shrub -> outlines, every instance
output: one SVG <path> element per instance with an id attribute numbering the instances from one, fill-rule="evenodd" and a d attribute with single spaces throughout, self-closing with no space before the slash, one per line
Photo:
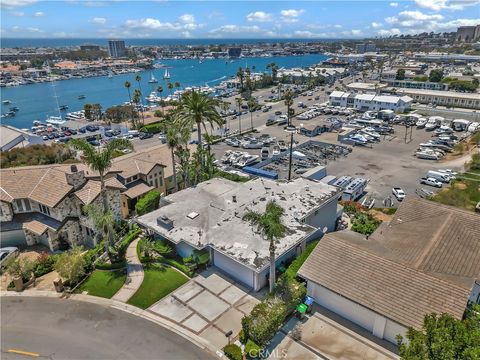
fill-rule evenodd
<path id="1" fill-rule="evenodd" d="M 314 249 L 318 243 L 319 240 L 315 240 L 307 245 L 305 249 L 290 265 L 287 269 L 284 275 L 292 279 L 294 279 L 295 278 L 298 271 L 302 265 Z"/>
<path id="2" fill-rule="evenodd" d="M 75 247 L 70 250 L 61 254 L 58 258 L 55 264 L 55 269 L 59 274 L 62 278 L 67 279 L 71 286 L 75 284 L 85 275 L 85 260 L 82 254 L 81 248 Z"/>
<path id="3" fill-rule="evenodd" d="M 33 270 L 35 277 L 39 277 L 44 275 L 52 271 L 53 271 L 56 258 L 54 255 L 50 255 L 45 252 L 41 252 L 34 263 L 33 268 Z"/>
<path id="4" fill-rule="evenodd" d="M 125 259 L 124 260 L 119 262 L 113 263 L 109 263 L 102 261 L 100 261 L 95 264 L 95 268 L 99 270 L 113 270 L 122 269 L 126 267 L 127 265 L 127 263 Z"/>
<path id="5" fill-rule="evenodd" d="M 367 213 L 361 213 L 356 215 L 352 223 L 351 230 L 365 235 L 371 235 L 377 228 L 381 222 L 376 219 L 371 215 Z"/>
<path id="6" fill-rule="evenodd" d="M 249 316 L 244 317 L 242 320 L 242 327 L 248 339 L 252 340 L 258 344 L 264 345 L 274 337 L 276 333 L 283 323 L 286 317 L 287 311 L 285 303 L 279 298 L 274 296 L 266 299 L 255 306 L 252 310 Z"/>
<path id="7" fill-rule="evenodd" d="M 347 214 L 352 215 L 350 214 L 355 214 L 364 210 L 363 206 L 357 202 L 351 201 L 342 201 L 341 204 L 344 208 L 344 210 Z"/>
<path id="8" fill-rule="evenodd" d="M 30 279 L 34 264 L 30 259 L 23 257 L 25 258 L 15 257 L 17 258 L 12 258 L 7 261 L 6 268 L 6 272 L 12 277 L 21 277 L 25 283 L 27 281 Z"/>
<path id="9" fill-rule="evenodd" d="M 245 347 L 245 351 L 248 357 L 251 358 L 255 358 L 259 357 L 261 349 L 261 347 L 253 341 L 249 339 L 247 342 Z"/>
<path id="10" fill-rule="evenodd" d="M 241 348 L 237 345 L 233 344 L 229 344 L 224 347 L 223 350 L 226 356 L 231 360 L 241 360 L 243 359 L 242 352 Z"/>
<path id="11" fill-rule="evenodd" d="M 75 152 L 62 144 L 53 143 L 49 145 L 34 145 L 24 148 L 16 148 L 9 151 L 3 151 L 0 155 L 1 159 L 0 163 L 2 168 L 33 165 L 42 165 L 58 163 L 73 162 L 79 162 L 75 160 Z"/>
<path id="12" fill-rule="evenodd" d="M 193 276 L 193 272 L 189 267 L 185 265 L 180 262 L 173 259 L 164 258 L 160 258 L 162 259 L 159 259 L 159 262 L 170 265 L 171 266 L 175 268 L 176 268 L 184 273 L 188 276 L 191 277 Z"/>
<path id="13" fill-rule="evenodd" d="M 244 329 L 240 330 L 239 334 L 238 337 L 239 335 L 239 340 L 242 344 L 246 344 L 247 340 L 248 340 L 243 330 Z"/>
<path id="14" fill-rule="evenodd" d="M 305 286 L 294 279 L 288 277 L 284 275 L 279 278 L 276 284 L 275 291 L 275 295 L 279 297 L 285 304 L 287 315 L 288 315 L 294 311 L 296 306 L 297 305 L 302 302 L 306 294 L 306 290 Z"/>
<path id="15" fill-rule="evenodd" d="M 163 256 L 168 256 L 172 254 L 173 253 L 173 249 L 172 248 L 166 241 L 160 240 L 154 240 L 152 241 L 153 249 L 154 251 Z"/>
<path id="16" fill-rule="evenodd" d="M 151 190 L 145 195 L 139 199 L 135 206 L 135 210 L 137 215 L 142 215 L 152 211 L 158 208 L 159 204 L 160 196 L 160 192 L 157 190 Z"/>
<path id="17" fill-rule="evenodd" d="M 156 122 L 143 126 L 140 130 L 140 131 L 150 133 L 159 133 L 162 131 L 163 127 L 163 126 L 160 122 Z"/>
<path id="18" fill-rule="evenodd" d="M 134 239 L 136 239 L 139 234 L 141 233 L 141 229 L 136 225 L 134 225 L 134 226 L 121 242 L 116 246 L 116 250 L 120 259 L 120 260 L 124 259 L 126 252 L 126 251 L 128 247 Z"/>

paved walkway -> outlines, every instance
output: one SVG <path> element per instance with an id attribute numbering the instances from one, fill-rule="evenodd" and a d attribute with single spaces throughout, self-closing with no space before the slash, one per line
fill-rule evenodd
<path id="1" fill-rule="evenodd" d="M 127 249 L 126 255 L 127 265 L 127 276 L 126 281 L 122 288 L 111 298 L 114 300 L 124 302 L 126 303 L 140 287 L 143 281 L 144 275 L 143 266 L 138 258 L 136 249 L 139 241 L 144 236 L 140 235 L 137 239 L 132 242 Z"/>

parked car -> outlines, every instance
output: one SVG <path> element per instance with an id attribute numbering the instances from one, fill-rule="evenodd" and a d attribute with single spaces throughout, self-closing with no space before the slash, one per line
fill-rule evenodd
<path id="1" fill-rule="evenodd" d="M 277 110 L 276 112 L 275 110 L 275 115 L 277 115 L 277 116 L 282 114 L 282 111 Z"/>
<path id="2" fill-rule="evenodd" d="M 164 134 L 160 134 L 159 137 L 158 137 L 162 144 L 166 143 L 166 135 Z"/>
<path id="3" fill-rule="evenodd" d="M 153 133 L 142 133 L 139 135 L 139 139 L 143 140 L 146 139 L 151 138 L 153 137 Z"/>
<path id="4" fill-rule="evenodd" d="M 6 265 L 9 259 L 11 259 L 17 257 L 19 253 L 19 251 L 17 247 L 3 247 L 5 248 L 0 248 L 0 268 L 3 269 Z"/>
<path id="5" fill-rule="evenodd" d="M 442 186 L 442 182 L 437 180 L 437 179 L 430 177 L 422 177 L 420 180 L 420 184 L 425 184 L 427 185 L 436 187 L 441 188 Z"/>
<path id="6" fill-rule="evenodd" d="M 272 118 L 269 118 L 266 122 L 266 126 L 270 126 L 274 124 L 275 124 L 276 120 Z"/>
<path id="7" fill-rule="evenodd" d="M 392 193 L 398 201 L 403 201 L 406 195 L 404 191 L 400 188 L 399 187 L 395 187 L 392 189 Z"/>

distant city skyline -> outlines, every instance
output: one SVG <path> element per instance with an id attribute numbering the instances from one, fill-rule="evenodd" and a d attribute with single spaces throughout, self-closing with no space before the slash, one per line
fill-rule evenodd
<path id="1" fill-rule="evenodd" d="M 1 37 L 6 38 L 118 38 L 122 39 L 145 38 L 211 38 L 215 39 L 256 38 L 262 39 L 289 38 L 359 38 L 430 32 L 450 32 L 461 26 L 480 24 L 480 0 L 459 0 L 367 1 L 173 1 L 74 1 L 1 0 Z"/>

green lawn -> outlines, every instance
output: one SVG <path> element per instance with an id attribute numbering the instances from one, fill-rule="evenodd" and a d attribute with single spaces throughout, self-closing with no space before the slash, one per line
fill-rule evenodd
<path id="1" fill-rule="evenodd" d="M 92 295 L 107 298 L 111 298 L 122 287 L 125 282 L 126 278 L 126 274 L 125 270 L 110 271 L 100 270 L 95 270 L 90 276 L 79 288 L 79 292 L 88 291 L 88 295 Z"/>
<path id="2" fill-rule="evenodd" d="M 188 281 L 189 279 L 174 269 L 158 264 L 144 264 L 144 279 L 142 285 L 133 296 L 129 299 L 128 303 L 143 309 L 147 308 L 179 287 Z"/>

